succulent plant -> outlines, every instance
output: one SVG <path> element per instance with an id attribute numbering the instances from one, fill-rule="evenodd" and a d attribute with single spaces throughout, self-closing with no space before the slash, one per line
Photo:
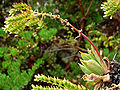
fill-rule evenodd
<path id="1" fill-rule="evenodd" d="M 116 90 L 120 89 L 120 63 L 116 62 L 118 61 L 112 60 L 114 61 L 109 61 L 109 59 L 105 57 L 102 58 L 102 49 L 101 52 L 100 58 L 93 47 L 91 47 L 91 50 L 88 50 L 88 53 L 79 52 L 81 53 L 81 58 L 83 59 L 80 59 L 81 63 L 82 64 L 79 64 L 82 70 L 85 74 L 83 77 L 83 79 L 87 81 L 88 85 L 90 85 L 90 84 L 94 86 L 94 90 L 110 90 L 108 89 L 112 90 Z"/>
<path id="2" fill-rule="evenodd" d="M 97 75 L 100 75 L 104 73 L 105 72 L 107 72 L 107 64 L 106 66 L 105 61 L 101 60 L 101 57 L 100 59 L 93 47 L 92 48 L 91 50 L 88 50 L 88 54 L 86 53 L 82 53 L 81 51 L 81 55 L 82 59 L 80 60 L 82 64 L 80 64 L 80 66 L 84 73 L 89 74 L 93 73 Z"/>

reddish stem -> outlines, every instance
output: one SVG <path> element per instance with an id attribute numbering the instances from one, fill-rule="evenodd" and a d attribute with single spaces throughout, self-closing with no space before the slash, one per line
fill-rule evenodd
<path id="1" fill-rule="evenodd" d="M 84 38 L 88 40 L 93 47 L 97 53 L 100 59 L 100 54 L 96 47 L 95 46 L 89 38 L 77 29 L 73 26 L 70 24 L 71 27 L 76 31 L 81 34 Z"/>

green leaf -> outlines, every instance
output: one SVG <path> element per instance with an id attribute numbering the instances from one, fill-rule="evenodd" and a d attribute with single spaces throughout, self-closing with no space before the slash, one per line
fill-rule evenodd
<path id="1" fill-rule="evenodd" d="M 80 64 L 79 65 L 83 72 L 87 74 L 91 74 L 92 72 L 88 69 L 86 69 L 88 68 Z"/>
<path id="2" fill-rule="evenodd" d="M 2 66 L 5 70 L 11 63 L 11 61 L 9 60 L 2 62 Z"/>
<path id="3" fill-rule="evenodd" d="M 10 52 L 12 56 L 16 56 L 17 54 L 17 49 L 16 48 L 12 48 Z"/>
<path id="4" fill-rule="evenodd" d="M 95 58 L 95 59 L 97 62 L 98 63 L 101 65 L 100 60 L 100 58 L 97 53 L 93 47 L 94 46 L 91 46 L 92 52 Z"/>
<path id="5" fill-rule="evenodd" d="M 88 69 L 93 73 L 97 75 L 100 75 L 104 73 L 105 72 L 103 68 L 94 60 L 90 60 L 86 61 L 82 60 L 82 63 L 84 63 L 84 66 Z"/>
<path id="6" fill-rule="evenodd" d="M 42 43 L 44 41 L 48 41 L 48 40 L 53 38 L 53 36 L 57 33 L 57 29 L 52 28 L 48 30 L 47 31 L 44 27 L 39 33 L 39 34 L 41 38 Z"/>
<path id="7" fill-rule="evenodd" d="M 0 53 L 1 55 L 5 53 L 6 50 L 7 52 L 7 48 L 5 47 L 1 47 L 0 49 Z"/>
<path id="8" fill-rule="evenodd" d="M 21 32 L 23 33 L 22 36 L 23 37 L 25 37 L 25 39 L 30 40 L 31 40 L 31 39 L 33 32 L 31 31 L 24 31 L 26 32 Z"/>
<path id="9" fill-rule="evenodd" d="M 15 86 L 16 87 L 12 87 L 12 90 L 19 90 L 19 87 Z"/>
<path id="10" fill-rule="evenodd" d="M 92 59 L 89 54 L 80 52 L 81 54 L 82 59 L 84 60 L 88 60 Z"/>
<path id="11" fill-rule="evenodd" d="M 26 48 L 26 46 L 27 46 L 29 42 L 24 40 L 19 40 L 18 43 L 18 47 L 22 49 Z"/>
<path id="12" fill-rule="evenodd" d="M 117 51 L 113 51 L 108 54 L 110 60 L 112 60 L 116 52 Z"/>
<path id="13" fill-rule="evenodd" d="M 1 27 L 0 29 L 0 37 L 4 37 L 5 35 L 5 33 Z"/>
<path id="14" fill-rule="evenodd" d="M 107 38 L 109 39 L 114 39 L 114 36 L 110 36 L 110 37 Z"/>
<path id="15" fill-rule="evenodd" d="M 103 56 L 106 56 L 106 58 L 109 54 L 109 49 L 108 48 L 104 48 L 103 51 Z"/>
<path id="16" fill-rule="evenodd" d="M 44 25 L 43 26 L 43 22 L 41 18 L 38 23 L 38 26 L 40 26 L 36 29 L 41 29 Z"/>
<path id="17" fill-rule="evenodd" d="M 28 83 L 28 81 L 24 81 L 24 82 L 25 87 Z"/>
<path id="18" fill-rule="evenodd" d="M 5 61 L 6 60 L 10 60 L 11 58 L 11 56 L 9 54 L 5 53 L 4 56 Z"/>
<path id="19" fill-rule="evenodd" d="M 105 35 L 101 35 L 100 38 L 100 40 L 104 41 L 106 39 Z"/>

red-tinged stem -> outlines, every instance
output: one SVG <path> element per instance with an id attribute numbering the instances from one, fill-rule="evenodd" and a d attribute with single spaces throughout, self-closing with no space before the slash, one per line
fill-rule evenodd
<path id="1" fill-rule="evenodd" d="M 62 19 L 62 18 L 59 17 L 61 16 L 57 17 L 54 15 L 54 19 L 55 17 L 59 19 L 60 19 L 61 23 L 65 22 L 66 24 L 67 25 L 74 29 L 76 31 L 89 41 L 90 43 L 93 47 L 97 53 L 99 57 L 100 58 L 101 58 L 100 55 L 99 51 L 97 49 L 90 39 L 85 35 L 81 32 L 68 22 L 67 21 Z M 52 15 L 47 14 L 44 15 L 52 17 L 50 16 Z"/>
<path id="2" fill-rule="evenodd" d="M 93 47 L 97 53 L 100 59 L 100 54 L 96 47 L 95 46 L 89 38 L 77 29 L 73 26 L 70 24 L 71 27 L 76 31 L 81 34 L 84 38 L 88 40 Z"/>

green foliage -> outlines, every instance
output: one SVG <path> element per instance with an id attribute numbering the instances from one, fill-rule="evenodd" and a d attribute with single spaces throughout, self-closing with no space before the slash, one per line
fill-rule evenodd
<path id="1" fill-rule="evenodd" d="M 0 28 L 0 37 L 5 37 L 6 33 L 4 32 L 2 28 Z"/>
<path id="2" fill-rule="evenodd" d="M 30 26 L 37 25 L 37 24 L 39 20 L 39 19 L 35 13 L 35 11 L 34 13 L 30 6 L 26 5 L 28 4 L 18 3 L 20 4 L 14 4 L 13 6 L 14 8 L 9 11 L 10 15 L 9 13 L 10 17 L 6 18 L 5 24 L 6 23 L 4 30 L 7 31 L 9 31 L 11 33 L 18 33 L 24 30 L 26 26 Z M 18 14 L 17 12 L 18 12 L 19 12 Z M 17 14 L 16 16 L 16 12 Z"/>
<path id="3" fill-rule="evenodd" d="M 107 34 L 103 34 L 103 33 L 97 30 L 93 30 L 89 31 L 89 33 L 90 37 L 94 36 L 91 40 L 95 43 L 98 48 L 101 44 L 102 43 L 104 44 L 102 45 L 106 48 L 111 47 L 115 49 L 113 50 L 117 50 L 118 48 L 119 43 L 120 45 L 120 37 L 119 36 L 115 36 L 114 34 L 111 36 L 107 36 Z M 114 38 L 115 37 L 117 38 Z"/>
<path id="4" fill-rule="evenodd" d="M 86 21 L 87 25 L 85 26 L 92 24 L 94 23 L 94 27 L 95 25 L 96 24 L 100 23 L 103 19 L 101 13 L 102 11 L 99 9 L 100 7 L 101 2 L 97 0 L 94 0 L 91 6 L 88 14 L 86 18 L 87 18 L 87 23 Z M 90 0 L 84 0 L 86 1 L 82 1 L 82 4 L 85 10 L 84 9 L 85 12 L 84 13 L 88 12 L 87 11 L 87 9 L 91 2 Z M 81 15 L 79 15 L 79 18 L 81 18 Z M 81 13 L 80 11 L 79 13 Z M 84 27 L 86 28 L 88 27 Z"/>
<path id="5" fill-rule="evenodd" d="M 21 33 L 21 37 L 25 38 L 27 40 L 31 40 L 33 33 L 33 31 L 26 31 Z"/>
<path id="6" fill-rule="evenodd" d="M 37 41 L 36 39 L 37 43 L 34 42 L 34 38 L 32 37 L 38 37 L 40 36 L 33 34 L 36 32 L 32 31 L 24 31 L 25 27 L 27 26 L 32 27 L 34 24 L 35 26 L 34 22 L 28 20 L 32 20 L 30 18 L 34 19 L 33 18 L 35 17 L 30 16 L 30 14 L 28 10 L 32 10 L 31 9 L 28 5 L 22 3 L 20 4 L 16 4 L 12 6 L 15 8 L 10 10 L 10 14 L 11 16 L 6 19 L 6 24 L 7 22 L 8 27 L 5 27 L 5 31 L 9 31 L 11 33 L 19 33 L 19 35 L 11 39 L 14 40 L 14 43 L 11 43 L 12 41 L 9 42 L 9 46 L 3 47 L 0 48 L 0 58 L 3 60 L 1 64 L 0 68 L 2 71 L 0 73 L 1 74 L 0 81 L 0 89 L 7 90 L 11 90 L 9 89 L 16 90 L 20 90 L 25 87 L 29 83 L 32 78 L 33 75 L 38 68 L 39 68 L 41 67 L 39 66 L 44 64 L 44 61 L 40 58 L 37 59 L 31 67 L 32 68 L 27 68 L 29 67 L 25 64 L 27 63 L 26 61 L 30 56 L 32 52 L 30 51 L 33 51 L 33 55 L 34 54 L 38 53 L 36 51 L 40 48 L 38 47 L 37 46 L 38 42 L 38 38 Z M 17 15 L 16 15 L 16 11 L 20 11 L 22 13 Z M 23 65 L 26 65 L 26 70 L 22 69 L 23 67 L 24 69 Z M 3 32 L 1 28 L 1 35 L 4 35 L 4 31 Z M 5 71 L 7 71 L 7 74 L 5 74 Z M 51 34 L 52 34 L 52 32 L 48 33 Z M 24 16 L 27 15 L 28 17 Z M 30 23 L 26 22 L 27 21 L 30 21 L 28 22 Z M 26 21 L 25 21 L 25 17 L 26 19 Z M 25 22 L 27 23 L 25 25 Z M 10 47 L 13 46 L 15 47 Z M 52 29 L 51 31 L 53 31 Z M 25 10 L 27 11 L 24 11 Z M 54 35 L 54 32 L 53 33 Z M 21 38 L 18 38 L 19 37 Z M 18 48 L 15 48 L 16 47 Z"/>
<path id="7" fill-rule="evenodd" d="M 39 34 L 41 38 L 41 42 L 45 42 L 43 41 L 49 42 L 47 41 L 53 38 L 53 35 L 55 35 L 57 31 L 57 30 L 53 28 L 48 30 L 47 31 L 44 27 L 39 33 Z"/>
<path id="8" fill-rule="evenodd" d="M 108 34 L 103 34 L 103 33 L 97 30 L 92 30 L 88 32 L 90 33 L 89 34 L 91 38 L 92 36 L 91 41 L 95 42 L 94 43 L 97 47 L 101 47 L 101 44 L 104 48 L 105 46 L 105 49 L 103 49 L 103 56 L 105 56 L 109 58 L 111 61 L 113 57 L 117 50 L 119 51 L 120 37 L 119 36 L 115 36 L 114 34 L 110 36 L 106 35 Z M 89 42 L 87 40 L 86 43 L 86 48 L 90 48 Z M 118 62 L 120 57 L 117 57 L 117 60 Z M 109 50 L 109 48 L 112 48 L 112 50 Z"/>
<path id="9" fill-rule="evenodd" d="M 101 9 L 103 9 L 105 15 L 103 16 L 105 17 L 110 16 L 110 19 L 112 19 L 112 17 L 115 13 L 118 9 L 119 11 L 120 5 L 120 0 L 107 0 L 107 2 L 103 2 L 103 4 L 101 4 Z"/>
<path id="10" fill-rule="evenodd" d="M 31 79 L 36 69 L 38 69 L 40 65 L 44 64 L 44 60 L 43 62 L 42 59 L 40 59 L 36 60 L 36 61 L 32 67 L 32 69 L 24 70 L 20 70 L 21 68 L 22 61 L 21 57 L 16 56 L 17 54 L 21 55 L 19 54 L 21 53 L 17 52 L 17 49 L 12 47 L 2 47 L 0 48 L 1 52 L 1 58 L 3 57 L 2 67 L 0 67 L 1 68 L 0 77 L 0 89 L 7 90 L 11 90 L 9 89 L 15 90 L 13 89 L 18 90 L 19 90 L 23 88 L 25 87 L 23 86 L 26 86 Z M 4 73 L 6 69 L 7 71 L 7 75 L 5 74 Z M 11 57 L 13 56 L 14 58 Z"/>
<path id="11" fill-rule="evenodd" d="M 60 89 L 60 90 L 68 89 L 69 90 L 70 89 L 70 90 L 84 90 L 85 89 L 85 87 L 79 85 L 78 86 L 65 79 L 64 80 L 60 80 L 60 79 L 54 77 L 53 79 L 52 77 L 46 77 L 46 76 L 42 75 L 41 76 L 38 74 L 38 75 L 35 75 L 35 78 L 34 81 L 37 81 L 37 82 L 41 80 L 41 81 L 46 82 L 52 84 L 52 85 L 56 85 L 57 87 L 56 88 L 58 90 Z M 31 86 L 33 87 L 33 90 L 42 90 L 43 88 L 42 86 L 34 86 L 34 85 Z M 49 87 L 47 88 L 47 87 L 45 88 L 47 90 L 48 88 L 49 90 L 53 90 L 54 89 Z M 49 88 L 50 88 L 50 89 Z M 58 88 L 58 89 L 57 88 Z"/>
<path id="12" fill-rule="evenodd" d="M 0 48 L 1 52 L 0 53 L 0 58 L 2 61 L 0 65 L 0 69 L 3 70 L 0 72 L 2 76 L 8 77 L 9 78 L 5 80 L 0 78 L 2 80 L 0 84 L 0 89 L 2 89 L 6 90 L 6 87 L 8 87 L 8 89 L 23 89 L 27 84 L 30 88 L 29 82 L 31 81 L 32 77 L 35 72 L 39 72 L 40 69 L 43 74 L 49 74 L 53 76 L 57 76 L 61 78 L 64 78 L 65 76 L 69 79 L 72 81 L 72 79 L 78 79 L 75 77 L 79 74 L 80 76 L 81 71 L 78 72 L 73 70 L 71 71 L 75 71 L 73 73 L 65 71 L 64 69 L 65 67 L 65 63 L 58 60 L 57 61 L 56 54 L 59 52 L 55 53 L 50 53 L 50 52 L 48 48 L 55 50 L 53 49 L 60 49 L 50 42 L 52 42 L 54 41 L 53 37 L 56 40 L 61 37 L 55 37 L 53 36 L 57 33 L 57 29 L 50 26 L 53 26 L 53 22 L 51 25 L 51 23 L 47 26 L 46 27 L 43 21 L 42 21 L 44 17 L 41 17 L 42 14 L 48 15 L 46 14 L 48 13 L 40 13 L 32 11 L 30 7 L 28 5 L 21 3 L 22 4 L 17 4 L 13 5 L 14 8 L 10 10 L 10 16 L 6 19 L 5 23 L 6 23 L 3 33 L 8 32 L 5 39 L 5 44 L 7 41 L 6 48 L 5 46 Z M 68 41 L 70 44 L 70 45 L 74 44 L 74 40 L 66 40 L 66 44 Z M 79 66 L 76 64 L 72 64 L 72 68 L 76 65 L 77 65 L 76 69 L 79 69 Z M 69 38 L 73 39 L 72 36 L 72 34 L 71 34 L 66 37 L 69 39 Z M 63 45 L 62 44 L 64 40 L 62 39 L 61 38 L 59 44 Z M 59 26 L 59 29 L 63 28 L 66 29 L 65 27 L 61 27 L 58 23 L 57 26 Z M 70 74 L 70 76 L 68 78 L 66 74 Z M 37 22 L 33 22 L 37 19 L 39 20 Z M 45 20 L 46 22 L 46 19 L 49 20 L 47 17 Z M 66 65 L 68 63 L 67 61 Z M 24 83 L 21 82 L 25 81 L 24 82 Z"/>
<path id="13" fill-rule="evenodd" d="M 16 48 L 12 48 L 10 52 L 13 57 L 15 57 L 17 54 L 17 49 Z"/>
<path id="14" fill-rule="evenodd" d="M 6 18 L 4 32 L 2 28 L 1 30 L 0 28 L 0 37 L 3 37 L 5 41 L 1 42 L 0 45 L 0 71 L 0 89 L 8 90 L 11 89 L 20 90 L 24 88 L 26 87 L 24 86 L 30 87 L 31 85 L 28 83 L 32 80 L 33 74 L 40 73 L 45 74 L 42 77 L 44 82 L 50 83 L 49 79 L 51 79 L 54 81 L 58 80 L 59 83 L 54 82 L 54 85 L 57 85 L 57 87 L 49 87 L 37 86 L 32 85 L 33 89 L 36 90 L 61 90 L 65 87 L 69 88 L 71 84 L 75 88 L 79 87 L 77 85 L 73 84 L 66 80 L 59 80 L 58 78 L 54 80 L 52 79 L 54 78 L 48 77 L 48 78 L 44 76 L 45 75 L 55 76 L 61 78 L 65 78 L 73 82 L 78 84 L 77 77 L 78 75 L 80 79 L 82 74 L 80 68 L 77 64 L 77 63 L 73 61 L 73 57 L 80 57 L 78 56 L 80 55 L 76 55 L 76 48 L 75 46 L 78 40 L 74 40 L 74 37 L 76 37 L 76 33 L 72 34 L 73 31 L 65 31 L 70 29 L 68 28 L 70 27 L 64 27 L 60 24 L 57 22 L 59 22 L 58 18 L 53 18 L 57 16 L 50 14 L 52 13 L 44 13 L 41 11 L 47 12 L 51 12 L 55 14 L 60 14 L 62 18 L 66 18 L 73 24 L 78 28 L 80 27 L 79 23 L 81 18 L 81 13 L 78 5 L 76 9 L 77 1 L 69 0 L 63 0 L 59 1 L 59 0 L 54 1 L 52 0 L 48 0 L 43 6 L 41 2 L 39 6 L 36 5 L 38 4 L 37 0 L 36 0 L 29 2 L 34 9 L 41 12 L 41 13 L 32 10 L 31 7 L 24 3 L 18 3 L 13 5 L 14 8 L 9 11 L 10 13 L 8 18 Z M 105 42 L 104 46 L 107 47 L 111 47 L 117 49 L 117 45 L 119 44 L 119 37 L 114 39 L 111 35 L 111 37 L 105 36 L 101 33 L 99 31 L 95 30 L 96 31 L 89 31 L 90 37 L 90 39 L 94 42 L 96 46 L 100 47 L 100 45 L 104 40 Z M 93 4 L 90 9 L 89 13 L 87 17 L 87 21 L 86 23 L 88 26 L 84 32 L 87 33 L 88 28 L 92 28 L 93 27 L 97 24 L 101 22 L 102 19 L 101 12 L 98 12 L 100 4 L 98 0 L 94 0 Z M 87 0 L 82 2 L 86 13 L 87 10 L 89 4 L 90 6 L 90 2 L 91 1 Z M 104 51 L 108 52 L 104 54 L 110 53 L 109 54 L 109 56 L 111 59 L 113 54 L 110 55 L 111 51 L 107 50 Z M 65 86 L 63 83 L 63 87 L 58 85 L 64 81 L 66 81 Z M 81 40 L 82 42 L 81 46 L 84 47 L 84 45 L 82 45 L 85 41 Z M 89 44 L 87 42 L 86 47 L 89 47 Z M 69 66 L 66 71 L 65 70 L 67 66 Z M 58 5 L 61 7 L 56 7 Z M 55 19 L 56 20 L 51 20 L 51 19 Z M 71 62 L 70 67 L 69 65 Z M 75 10 L 72 9 L 74 8 Z M 50 17 L 45 17 L 48 16 Z M 10 33 L 5 33 L 8 32 Z M 81 90 L 81 86 L 80 89 Z"/>
<path id="15" fill-rule="evenodd" d="M 107 48 L 106 48 L 104 49 L 103 50 L 103 56 L 105 56 L 109 58 L 111 60 L 113 60 L 114 55 L 117 53 L 118 53 L 117 57 L 114 59 L 119 62 L 120 62 L 120 55 L 119 57 L 120 53 L 120 50 L 116 51 L 117 50 L 111 51 Z"/>
<path id="16" fill-rule="evenodd" d="M 62 88 L 54 87 L 48 87 L 46 88 L 41 86 L 35 85 L 37 86 L 32 85 L 33 89 L 34 90 L 64 90 Z"/>

